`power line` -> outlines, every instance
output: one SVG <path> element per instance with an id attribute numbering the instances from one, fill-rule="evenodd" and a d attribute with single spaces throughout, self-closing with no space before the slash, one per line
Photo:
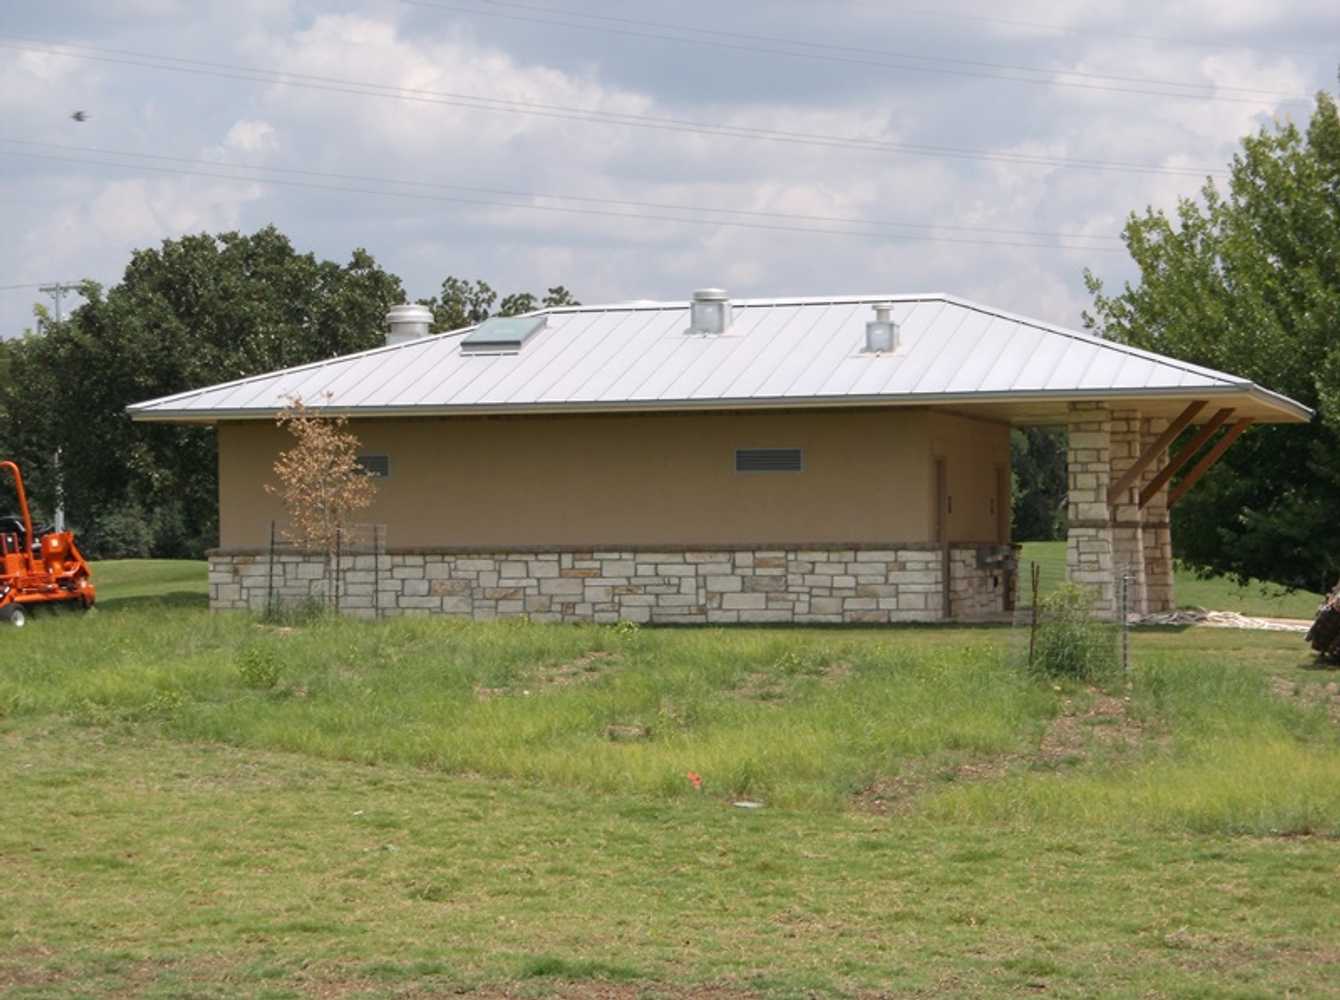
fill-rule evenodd
<path id="1" fill-rule="evenodd" d="M 897 52 L 887 52 L 742 33 L 598 15 L 499 0 L 475 0 L 493 6 L 581 17 L 601 23 L 581 23 L 554 18 L 461 6 L 436 0 L 399 0 L 408 5 L 544 25 L 712 47 L 915 72 L 990 79 L 1050 87 L 1067 87 L 1111 93 L 1257 104 L 1265 97 L 1289 103 L 1311 101 L 1311 96 L 1255 89 L 1103 74 Z M 712 39 L 710 35 L 756 40 L 819 49 L 831 49 L 871 53 L 885 58 L 871 59 L 819 51 L 803 51 Z M 1181 91 L 1143 89 L 1054 78 L 1058 76 L 1140 84 L 1149 87 L 1181 87 Z M 692 33 L 679 35 L 619 26 L 615 24 L 639 25 Z M 1256 96 L 1232 97 L 1215 91 L 1235 91 Z"/>
<path id="2" fill-rule="evenodd" d="M 29 289 L 41 289 L 47 282 L 34 282 L 32 283 L 24 283 L 0 285 L 0 291 L 5 291 Z"/>
<path id="3" fill-rule="evenodd" d="M 243 176 L 224 172 L 112 161 L 10 150 L 0 150 L 0 155 L 74 164 L 105 166 L 119 169 L 148 171 L 165 174 L 206 177 L 250 184 L 264 184 L 307 189 L 482 207 L 492 207 L 638 221 L 656 221 L 685 225 L 852 237 L 890 242 L 904 241 L 957 244 L 989 247 L 1067 250 L 1097 253 L 1123 253 L 1123 248 L 1002 240 L 984 240 L 928 235 L 786 225 L 730 219 L 659 215 L 646 212 L 621 212 L 597 208 L 528 204 L 498 200 L 327 184 L 291 179 L 260 176 Z"/>
<path id="4" fill-rule="evenodd" d="M 959 21 L 993 23 L 1051 31 L 1064 34 L 1088 35 L 1199 48 L 1212 48 L 1259 52 L 1280 55 L 1302 56 L 1307 58 L 1328 57 L 1332 54 L 1330 50 L 1322 49 L 1311 50 L 1271 47 L 1233 42 L 1222 42 L 1173 36 L 1124 32 L 1103 29 L 1085 28 L 1019 19 L 930 9 L 916 9 L 900 12 L 908 16 Z"/>
<path id="5" fill-rule="evenodd" d="M 353 181 L 519 198 L 582 202 L 603 205 L 776 219 L 795 222 L 815 222 L 934 231 L 942 230 L 995 235 L 1025 236 L 1061 240 L 1118 241 L 1120 237 L 1110 235 L 965 225 L 794 213 L 608 198 L 595 196 L 558 194 L 394 178 L 372 175 L 339 173 L 301 168 L 273 166 L 216 159 L 186 157 L 0 137 L 0 143 L 14 145 L 144 160 L 303 176 L 346 181 Z"/>
<path id="6" fill-rule="evenodd" d="M 377 98 L 625 127 L 881 153 L 896 153 L 940 159 L 981 160 L 1008 164 L 1204 178 L 1208 175 L 1223 176 L 1223 170 L 1092 159 L 1056 157 L 991 150 L 897 142 L 848 136 L 751 127 L 542 103 L 415 88 L 409 88 L 331 77 L 65 43 L 59 48 L 23 40 L 19 43 L 0 41 L 0 48 L 40 52 L 80 59 L 203 76 Z"/>

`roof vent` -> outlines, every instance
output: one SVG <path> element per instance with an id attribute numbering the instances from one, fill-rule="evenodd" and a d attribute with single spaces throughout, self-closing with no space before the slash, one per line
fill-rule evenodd
<path id="1" fill-rule="evenodd" d="M 876 320 L 867 322 L 866 331 L 865 352 L 880 354 L 894 352 L 898 345 L 898 324 L 891 319 L 892 303 L 877 303 L 874 307 Z"/>
<path id="2" fill-rule="evenodd" d="M 730 300 L 726 292 L 720 289 L 701 289 L 694 292 L 690 310 L 691 314 L 689 333 L 700 335 L 714 335 L 723 333 L 732 323 L 732 309 Z"/>
<path id="3" fill-rule="evenodd" d="M 429 335 L 433 317 L 431 310 L 425 306 L 412 304 L 402 304 L 391 308 L 386 317 L 387 328 L 386 345 L 388 346 L 409 342 Z"/>

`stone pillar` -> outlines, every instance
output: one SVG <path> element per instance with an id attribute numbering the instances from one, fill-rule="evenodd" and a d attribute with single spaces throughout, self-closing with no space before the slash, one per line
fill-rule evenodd
<path id="1" fill-rule="evenodd" d="M 1095 611 L 1105 617 L 1115 617 L 1116 606 L 1112 525 L 1107 503 L 1107 494 L 1111 473 L 1111 419 L 1105 403 L 1069 403 L 1068 422 L 1068 517 L 1067 574 L 1069 580 L 1090 589 L 1094 594 Z"/>
<path id="2" fill-rule="evenodd" d="M 1127 612 L 1142 615 L 1147 613 L 1146 566 L 1142 517 L 1137 498 L 1143 479 L 1139 479 L 1120 496 L 1109 496 L 1112 525 L 1113 562 L 1115 579 L 1127 578 Z M 1140 412 L 1134 409 L 1112 410 L 1110 476 L 1113 483 L 1127 472 L 1142 453 L 1145 443 Z"/>
<path id="3" fill-rule="evenodd" d="M 1168 489 L 1165 484 L 1150 500 L 1141 512 L 1143 521 L 1146 600 L 1146 613 L 1157 613 L 1176 610 L 1174 587 L 1170 518 L 1167 502 Z M 1142 422 L 1143 447 L 1149 448 L 1167 428 L 1169 422 L 1162 418 L 1148 418 Z M 1167 464 L 1168 456 L 1166 450 L 1145 471 L 1141 478 L 1141 487 L 1148 483 Z"/>

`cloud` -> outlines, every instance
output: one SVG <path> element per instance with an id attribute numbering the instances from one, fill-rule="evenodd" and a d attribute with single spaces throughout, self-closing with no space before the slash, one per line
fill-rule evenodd
<path id="1" fill-rule="evenodd" d="M 223 146 L 227 149 L 255 156 L 275 152 L 279 146 L 277 130 L 269 122 L 254 120 L 240 120 L 230 128 L 224 138 Z"/>
<path id="2" fill-rule="evenodd" d="M 913 16 L 888 4 L 848 3 L 817 19 L 812 4 L 778 3 L 763 26 L 745 8 L 688 0 L 655 19 L 832 44 L 834 59 L 798 58 L 551 27 L 372 0 L 331 0 L 316 14 L 305 5 L 264 0 L 141 0 L 114 19 L 89 2 L 52 4 L 21 26 L 43 36 L 220 63 L 281 69 L 308 86 L 280 86 L 216 67 L 178 73 L 22 53 L 0 65 L 0 104 L 10 137 L 285 168 L 290 185 L 164 173 L 108 156 L 68 154 L 77 164 L 0 155 L 12 239 L 0 248 L 0 266 L 10 282 L 86 276 L 114 282 L 132 248 L 188 232 L 278 223 L 301 247 L 338 260 L 366 246 L 418 296 L 433 293 L 446 274 L 485 278 L 503 291 L 565 284 L 586 301 L 685 296 L 694 286 L 719 283 L 742 295 L 944 290 L 1071 325 L 1088 301 L 1079 276 L 1087 265 L 1119 283 L 1131 269 L 1114 238 L 1128 212 L 1197 193 L 1205 171 L 1222 169 L 1242 137 L 1282 113 L 1308 113 L 1275 97 L 1330 85 L 1333 66 L 1307 53 L 1340 19 L 1328 4 L 1186 3 L 1024 3 L 1007 16 L 1070 31 L 970 18 Z M 974 76 L 970 62 L 1040 67 L 1060 81 L 1085 82 L 1084 74 L 1185 81 L 1246 102 L 1164 98 L 1077 87 L 1032 85 Z M 798 134 L 851 136 L 922 147 L 925 154 L 707 135 L 694 122 Z M 574 120 L 563 108 L 689 122 L 678 129 Z M 1009 155 L 1150 165 L 1147 173 L 1009 162 Z M 918 53 L 929 73 L 874 66 L 867 49 Z M 0 331 L 14 333 L 27 315 L 26 301 L 0 297 Z M 861 219 L 875 238 L 790 231 L 850 226 L 821 219 Z M 349 79 L 402 89 L 416 101 L 359 95 Z M 997 150 L 996 160 L 934 154 L 930 147 Z M 1082 234 L 1071 249 L 1046 248 L 1055 233 Z M 75 127 L 65 117 L 74 106 L 91 108 L 93 120 Z M 1195 36 L 1204 46 L 1142 40 L 1141 36 Z M 531 105 L 529 115 L 502 109 L 499 100 Z M 301 182 L 360 190 L 312 190 Z"/>

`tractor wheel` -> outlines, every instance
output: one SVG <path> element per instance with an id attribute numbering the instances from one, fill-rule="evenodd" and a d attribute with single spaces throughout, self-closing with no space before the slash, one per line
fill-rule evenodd
<path id="1" fill-rule="evenodd" d="M 25 626 L 27 621 L 27 616 L 22 607 L 16 604 L 12 604 L 7 607 L 0 610 L 0 622 L 5 622 L 14 627 L 21 628 Z"/>

